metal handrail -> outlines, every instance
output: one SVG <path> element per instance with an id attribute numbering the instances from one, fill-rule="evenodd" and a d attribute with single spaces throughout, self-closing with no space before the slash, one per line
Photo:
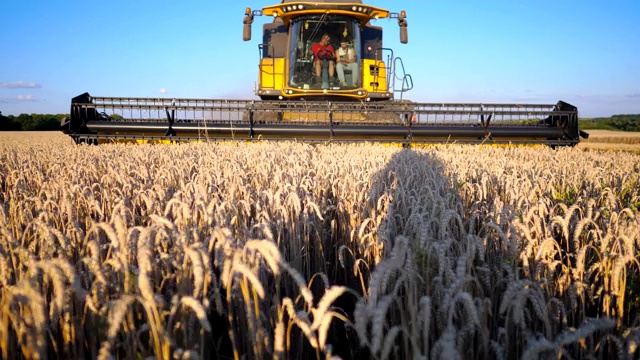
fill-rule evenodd
<path id="1" fill-rule="evenodd" d="M 404 92 L 410 91 L 413 87 L 413 83 L 411 75 L 406 73 L 402 58 L 400 57 L 396 57 L 393 63 L 394 73 L 394 78 L 393 85 L 394 83 L 393 91 L 394 93 L 399 92 L 400 94 L 400 100 L 402 100 Z M 395 75 L 398 71 L 396 70 L 399 62 L 402 73 L 401 77 Z M 395 89 L 395 80 L 401 80 L 401 85 L 400 89 Z"/>
<path id="2" fill-rule="evenodd" d="M 261 81 L 260 88 L 276 89 L 276 85 L 275 64 L 275 59 L 277 59 L 273 56 L 274 48 L 273 44 L 258 44 L 260 55 L 259 68 L 260 80 L 262 77 L 263 68 L 262 59 L 268 58 L 264 56 L 264 47 L 268 47 L 272 56 L 268 57 L 272 60 L 272 71 L 273 81 L 272 80 L 273 87 L 264 87 Z"/>

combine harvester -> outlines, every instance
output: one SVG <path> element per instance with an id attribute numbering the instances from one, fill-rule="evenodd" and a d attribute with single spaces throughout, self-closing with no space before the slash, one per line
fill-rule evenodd
<path id="1" fill-rule="evenodd" d="M 263 26 L 263 40 L 259 47 L 260 55 L 256 93 L 261 100 L 94 97 L 86 93 L 72 99 L 70 116 L 62 121 L 62 130 L 78 143 L 97 143 L 123 141 L 140 142 L 156 142 L 198 140 L 293 140 L 309 142 L 342 141 L 347 142 L 366 141 L 404 144 L 455 142 L 460 143 L 537 143 L 555 146 L 572 146 L 588 135 L 578 129 L 578 113 L 576 107 L 561 101 L 556 104 L 488 104 L 453 103 L 415 103 L 402 98 L 413 86 L 412 78 L 405 71 L 402 59 L 394 55 L 392 49 L 383 47 L 382 28 L 370 24 L 380 18 L 398 19 L 401 43 L 408 43 L 406 13 L 397 13 L 364 4 L 360 1 L 300 1 L 284 0 L 279 4 L 265 7 L 260 10 L 245 9 L 243 40 L 251 40 L 251 26 L 255 16 L 272 16 L 274 21 Z M 343 63 L 341 55 L 354 58 L 351 63 Z"/>

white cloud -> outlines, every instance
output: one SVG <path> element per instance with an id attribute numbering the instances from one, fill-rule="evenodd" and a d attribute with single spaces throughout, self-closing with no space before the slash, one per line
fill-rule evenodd
<path id="1" fill-rule="evenodd" d="M 16 81 L 18 82 L 6 83 L 7 82 L 0 83 L 0 88 L 40 88 L 41 86 L 40 84 L 33 82 L 28 82 Z"/>
<path id="2" fill-rule="evenodd" d="M 166 88 L 162 88 L 158 91 L 162 94 L 164 94 L 168 93 L 168 90 Z"/>
<path id="3" fill-rule="evenodd" d="M 6 96 L 0 97 L 0 103 L 4 103 L 8 104 L 24 102 L 36 102 L 40 101 L 40 100 L 32 95 L 19 95 L 15 97 L 10 97 Z"/>

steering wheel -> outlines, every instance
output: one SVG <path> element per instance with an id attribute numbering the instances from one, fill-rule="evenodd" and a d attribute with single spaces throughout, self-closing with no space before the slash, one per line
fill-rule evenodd
<path id="1" fill-rule="evenodd" d="M 334 58 L 334 54 L 330 49 L 326 48 L 323 48 L 318 51 L 318 56 L 317 54 L 318 59 L 325 60 L 330 60 Z"/>

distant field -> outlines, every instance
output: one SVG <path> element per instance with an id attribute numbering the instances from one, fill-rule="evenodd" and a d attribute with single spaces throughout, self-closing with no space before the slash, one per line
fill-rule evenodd
<path id="1" fill-rule="evenodd" d="M 640 132 L 628 132 L 605 130 L 586 130 L 587 133 L 589 133 L 589 139 L 585 140 L 585 142 L 605 143 L 628 144 L 640 144 Z"/>
<path id="2" fill-rule="evenodd" d="M 56 144 L 64 144 L 66 143 L 73 144 L 73 140 L 68 136 L 59 131 L 0 131 L 0 141 L 3 143 L 18 143 L 41 144 L 51 144 L 52 142 Z"/>
<path id="3" fill-rule="evenodd" d="M 589 138 L 585 140 L 582 140 L 578 147 L 587 150 L 617 150 L 640 153 L 640 132 L 626 132 L 606 130 L 585 130 L 589 134 Z"/>

